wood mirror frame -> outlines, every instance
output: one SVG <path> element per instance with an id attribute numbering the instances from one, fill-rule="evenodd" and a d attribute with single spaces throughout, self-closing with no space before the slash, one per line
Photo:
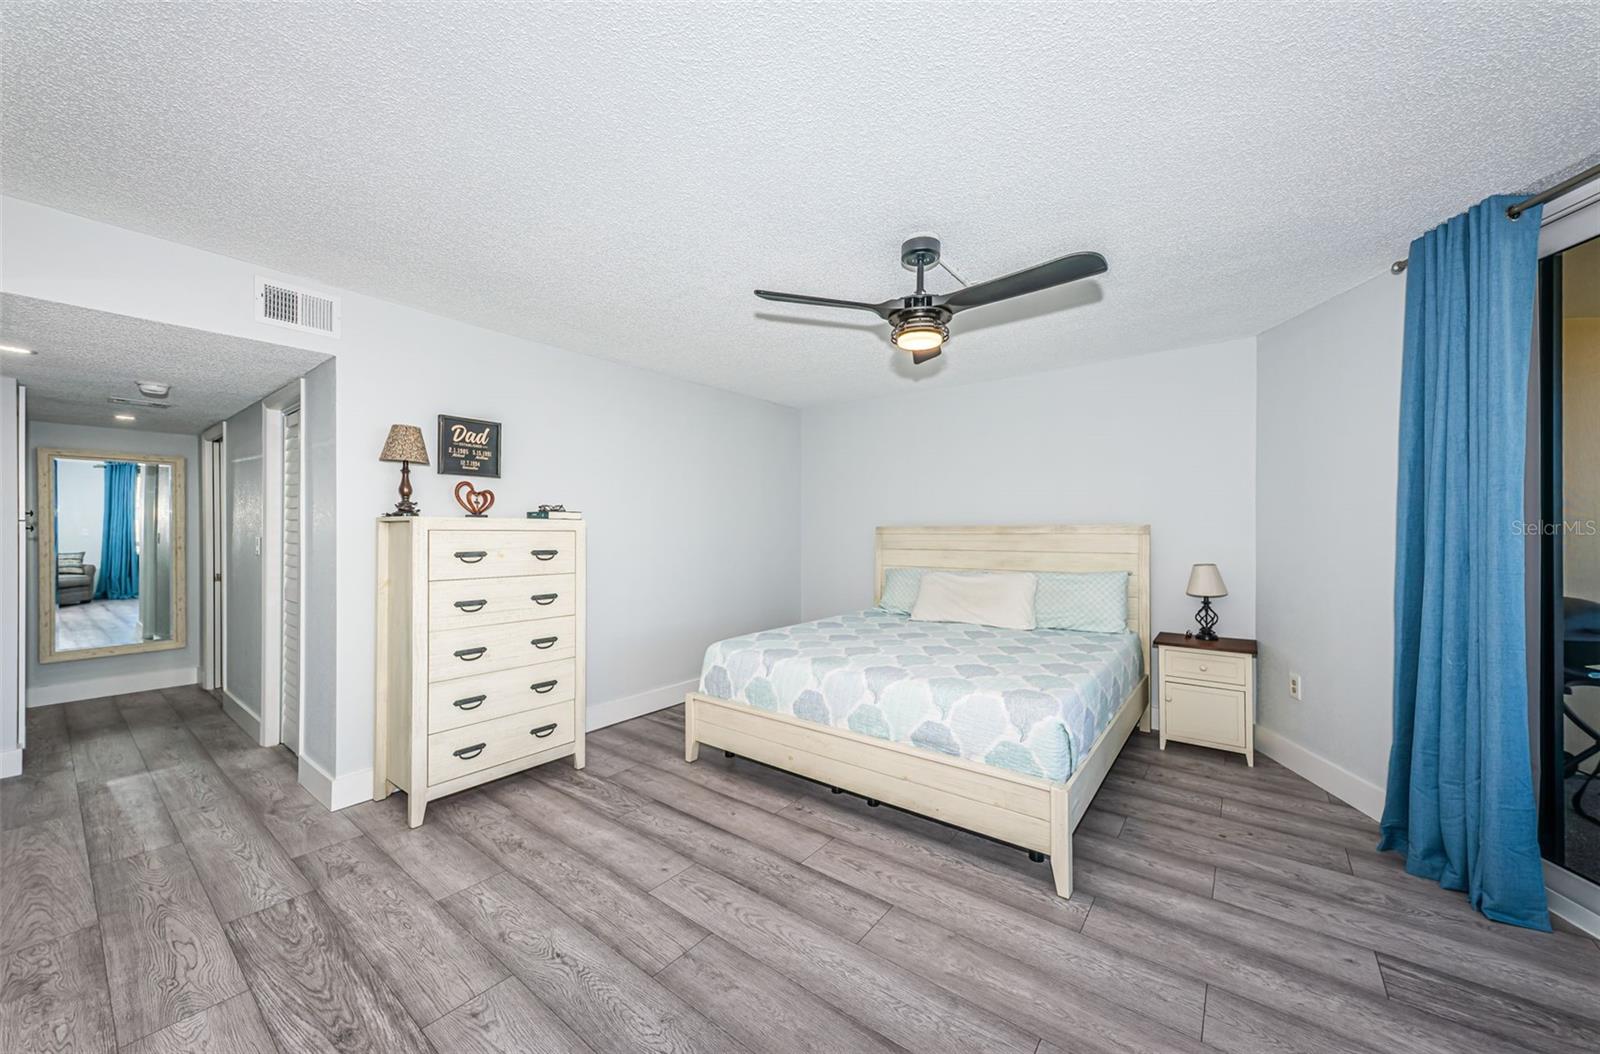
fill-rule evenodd
<path id="1" fill-rule="evenodd" d="M 136 452 L 41 448 L 36 451 L 37 493 L 37 608 L 38 662 L 46 664 L 128 654 L 182 649 L 187 646 L 186 458 L 175 455 L 143 454 Z M 173 630 L 170 639 L 62 651 L 56 649 L 56 546 L 53 526 L 56 514 L 53 462 L 58 459 L 117 461 L 169 465 L 172 469 L 173 541 L 171 618 Z"/>

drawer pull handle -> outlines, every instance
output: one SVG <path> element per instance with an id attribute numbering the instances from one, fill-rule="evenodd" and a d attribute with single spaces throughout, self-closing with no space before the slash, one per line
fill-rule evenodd
<path id="1" fill-rule="evenodd" d="M 480 743 L 475 745 L 459 749 L 452 752 L 454 757 L 466 760 L 470 760 L 480 755 L 486 747 L 486 743 Z"/>
<path id="2" fill-rule="evenodd" d="M 545 694 L 553 690 L 558 683 L 558 679 L 551 679 L 530 685 L 531 690 L 539 694 Z"/>
<path id="3" fill-rule="evenodd" d="M 531 734 L 539 738 L 545 738 L 552 734 L 557 728 L 557 723 L 551 723 L 531 730 Z"/>
<path id="4" fill-rule="evenodd" d="M 537 649 L 546 650 L 553 646 L 558 640 L 557 636 L 553 635 L 539 638 L 535 638 L 530 641 L 531 645 Z"/>
<path id="5" fill-rule="evenodd" d="M 454 606 L 458 609 L 470 613 L 475 613 L 483 609 L 487 603 L 486 599 L 476 599 L 472 600 L 464 600 L 454 602 Z"/>
<path id="6" fill-rule="evenodd" d="M 482 694 L 455 700 L 452 705 L 465 711 L 473 710 L 481 706 L 486 699 L 486 695 Z"/>
<path id="7" fill-rule="evenodd" d="M 1202 672 L 1206 672 L 1208 669 L 1208 665 L 1201 663 L 1198 668 Z"/>
<path id="8" fill-rule="evenodd" d="M 559 550 L 551 549 L 540 550 L 540 549 L 530 550 L 530 555 L 541 561 L 548 561 L 555 558 L 559 554 Z"/>
<path id="9" fill-rule="evenodd" d="M 534 603 L 543 606 L 547 606 L 555 602 L 560 595 L 556 593 L 534 594 L 530 598 Z"/>
<path id="10" fill-rule="evenodd" d="M 480 647 L 469 648 L 456 650 L 453 654 L 463 661 L 475 661 L 483 656 L 487 652 L 487 647 L 479 646 Z"/>
<path id="11" fill-rule="evenodd" d="M 478 550 L 480 551 L 457 551 L 453 553 L 453 556 L 464 563 L 473 564 L 480 562 L 487 556 L 487 551 Z"/>

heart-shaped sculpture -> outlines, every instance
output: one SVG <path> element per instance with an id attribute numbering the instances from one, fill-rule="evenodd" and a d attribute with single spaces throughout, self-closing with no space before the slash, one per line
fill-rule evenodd
<path id="1" fill-rule="evenodd" d="M 461 480 L 454 489 L 455 499 L 470 517 L 483 517 L 494 503 L 495 497 L 491 490 L 477 490 L 469 480 Z"/>

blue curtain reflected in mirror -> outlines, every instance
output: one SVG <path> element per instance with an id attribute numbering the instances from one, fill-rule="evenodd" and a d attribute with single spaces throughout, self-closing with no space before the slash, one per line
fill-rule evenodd
<path id="1" fill-rule="evenodd" d="M 95 594 L 96 599 L 118 600 L 135 599 L 139 594 L 138 516 L 137 487 L 140 466 L 134 463 L 107 461 L 104 472 L 104 515 L 101 548 L 102 567 Z"/>

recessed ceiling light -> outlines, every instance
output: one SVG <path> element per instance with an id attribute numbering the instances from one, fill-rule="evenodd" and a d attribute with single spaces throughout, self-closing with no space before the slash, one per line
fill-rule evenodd
<path id="1" fill-rule="evenodd" d="M 135 385 L 139 391 L 148 398 L 157 399 L 165 398 L 170 392 L 170 385 L 165 383 L 148 381 L 140 381 Z"/>
<path id="2" fill-rule="evenodd" d="M 13 345 L 8 345 L 0 344 L 0 352 L 22 355 L 31 355 L 36 354 L 30 349 Z"/>
<path id="3" fill-rule="evenodd" d="M 135 416 L 131 414 L 114 414 L 114 420 L 131 422 L 136 420 Z"/>

